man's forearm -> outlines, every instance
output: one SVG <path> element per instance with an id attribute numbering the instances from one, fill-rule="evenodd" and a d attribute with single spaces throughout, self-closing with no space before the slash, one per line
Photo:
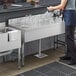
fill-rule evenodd
<path id="1" fill-rule="evenodd" d="M 68 0 L 61 0 L 61 3 L 58 5 L 53 7 L 54 10 L 58 9 L 63 10 L 65 8 L 67 1 Z"/>

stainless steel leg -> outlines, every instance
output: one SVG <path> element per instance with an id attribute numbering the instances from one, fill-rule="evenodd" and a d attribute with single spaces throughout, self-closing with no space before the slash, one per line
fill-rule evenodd
<path id="1" fill-rule="evenodd" d="M 58 34 L 57 37 L 57 47 L 55 48 L 58 48 Z"/>
<path id="2" fill-rule="evenodd" d="M 54 50 L 56 46 L 55 45 L 55 35 L 54 38 Z"/>
<path id="3" fill-rule="evenodd" d="M 41 38 L 39 41 L 39 56 L 41 56 Z"/>
<path id="4" fill-rule="evenodd" d="M 58 48 L 58 35 L 57 35 L 55 36 L 54 37 L 54 49 Z"/>
<path id="5" fill-rule="evenodd" d="M 21 49 L 19 47 L 18 52 L 18 67 L 20 70 L 21 66 Z"/>
<path id="6" fill-rule="evenodd" d="M 6 62 L 6 56 L 3 56 L 3 62 Z"/>
<path id="7" fill-rule="evenodd" d="M 43 53 L 41 53 L 41 38 L 39 41 L 39 50 L 38 54 L 34 55 L 39 58 L 43 58 L 47 56 L 49 56 Z"/>
<path id="8" fill-rule="evenodd" d="M 24 66 L 24 43 L 22 43 L 22 66 Z"/>

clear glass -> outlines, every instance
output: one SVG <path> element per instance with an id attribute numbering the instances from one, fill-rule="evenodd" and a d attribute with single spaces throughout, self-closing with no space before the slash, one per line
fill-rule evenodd
<path id="1" fill-rule="evenodd" d="M 17 26 L 21 26 L 21 18 L 17 18 L 17 23 L 16 24 Z"/>
<path id="2" fill-rule="evenodd" d="M 26 27 L 26 23 L 25 19 L 26 21 L 25 17 L 22 17 L 21 20 L 21 27 L 24 28 Z"/>

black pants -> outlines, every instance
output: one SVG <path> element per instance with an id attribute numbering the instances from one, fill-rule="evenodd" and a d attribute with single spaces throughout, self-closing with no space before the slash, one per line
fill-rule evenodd
<path id="1" fill-rule="evenodd" d="M 67 46 L 67 50 L 66 55 L 70 57 L 75 61 L 76 61 L 76 53 L 75 40 L 75 36 L 74 38 L 75 32 L 75 26 L 73 25 L 68 25 L 70 26 L 65 26 L 65 39 Z"/>

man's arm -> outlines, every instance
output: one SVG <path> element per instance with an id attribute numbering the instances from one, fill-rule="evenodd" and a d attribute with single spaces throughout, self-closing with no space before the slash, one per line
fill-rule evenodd
<path id="1" fill-rule="evenodd" d="M 61 3 L 59 5 L 55 6 L 51 6 L 47 7 L 48 11 L 51 11 L 59 9 L 60 10 L 64 10 L 65 7 L 67 3 L 67 0 L 61 0 Z"/>

